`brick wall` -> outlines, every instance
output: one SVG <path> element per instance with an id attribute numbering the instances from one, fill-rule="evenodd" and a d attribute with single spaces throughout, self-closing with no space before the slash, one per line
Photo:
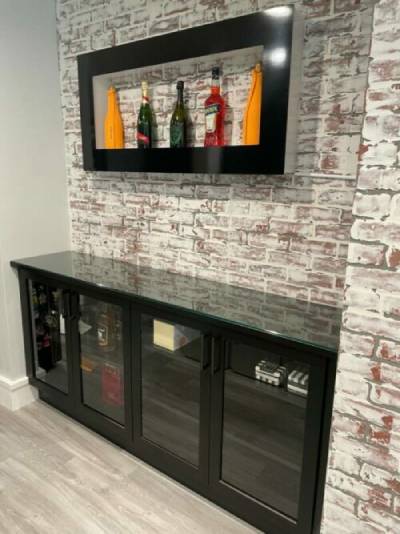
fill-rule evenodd
<path id="1" fill-rule="evenodd" d="M 58 0 L 57 12 L 60 43 L 60 61 L 73 244 L 76 249 L 225 281 L 318 302 L 341 303 L 344 284 L 346 294 L 323 524 L 323 534 L 394 534 L 400 531 L 400 308 L 400 174 L 399 163 L 400 49 L 398 0 L 379 0 L 375 13 L 361 162 L 356 185 L 356 161 L 362 123 L 370 41 L 371 3 L 363 0 L 303 0 L 301 7 L 306 15 L 303 80 L 299 130 L 299 153 L 297 173 L 283 177 L 250 176 L 99 174 L 82 172 L 76 54 L 253 11 L 271 5 L 261 0 L 207 0 L 192 2 L 145 0 Z M 344 277 L 349 239 L 350 243 L 346 283 Z"/>
<path id="2" fill-rule="evenodd" d="M 398 0 L 380 0 L 375 8 L 366 110 L 363 128 L 363 157 L 360 165 L 353 211 L 355 217 L 352 227 L 346 280 L 345 303 L 333 420 L 331 450 L 325 499 L 325 523 L 324 534 L 350 533 L 375 534 L 395 534 L 400 532 L 400 163 L 400 13 Z"/>
<path id="3" fill-rule="evenodd" d="M 341 304 L 355 182 L 356 164 L 361 128 L 371 24 L 371 0 L 304 0 L 295 4 L 305 13 L 304 69 L 299 126 L 299 149 L 297 173 L 283 177 L 263 176 L 120 174 L 82 172 L 81 148 L 76 58 L 77 54 L 129 41 L 252 12 L 272 6 L 275 0 L 190 0 L 183 2 L 172 0 L 58 0 L 57 9 L 61 78 L 73 247 L 78 250 L 168 269 L 317 302 Z"/>

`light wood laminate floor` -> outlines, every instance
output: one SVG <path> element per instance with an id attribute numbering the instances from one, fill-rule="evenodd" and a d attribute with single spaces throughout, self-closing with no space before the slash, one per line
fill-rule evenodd
<path id="1" fill-rule="evenodd" d="M 190 534 L 253 534 L 257 531 L 211 503 L 193 493 L 96 434 L 43 403 L 38 401 L 16 412 L 11 412 L 0 407 L 0 534 L 36 533 L 101 534 L 181 533 Z"/>

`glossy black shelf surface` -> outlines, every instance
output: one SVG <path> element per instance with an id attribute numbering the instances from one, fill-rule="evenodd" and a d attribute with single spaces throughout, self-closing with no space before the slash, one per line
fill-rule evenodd
<path id="1" fill-rule="evenodd" d="M 285 165 L 290 84 L 294 11 L 293 6 L 285 6 L 279 13 L 276 8 L 200 26 L 84 54 L 78 56 L 79 89 L 84 169 L 97 171 L 203 173 L 284 174 Z M 96 147 L 95 111 L 93 89 L 93 77 L 104 75 L 232 51 L 236 51 L 255 46 L 263 46 L 262 59 L 263 81 L 260 132 L 260 144 L 252 146 L 192 147 L 178 149 L 156 148 L 149 150 L 128 149 L 108 150 Z M 281 62 L 273 59 L 277 51 L 284 58 Z"/>
<path id="2" fill-rule="evenodd" d="M 47 275 L 75 280 L 103 290 L 109 290 L 151 303 L 161 303 L 180 310 L 194 313 L 200 318 L 211 318 L 222 323 L 241 326 L 245 328 L 329 351 L 336 355 L 338 346 L 342 311 L 337 308 L 308 302 L 207 280 L 135 265 L 130 263 L 69 251 L 12 261 L 12 266 L 34 270 Z"/>
<path id="3" fill-rule="evenodd" d="M 284 173 L 282 148 L 276 144 L 277 139 L 275 135 L 269 142 L 267 147 L 259 146 L 190 147 L 182 148 L 155 148 L 143 150 L 134 148 L 124 149 L 95 149 L 93 153 L 94 169 L 127 172 L 139 170 L 143 172 L 172 173 L 259 174 L 262 170 L 263 174 L 274 174 L 279 175 Z"/>

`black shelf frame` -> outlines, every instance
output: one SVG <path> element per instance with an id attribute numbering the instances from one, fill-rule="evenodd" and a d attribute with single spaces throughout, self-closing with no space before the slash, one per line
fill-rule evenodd
<path id="1" fill-rule="evenodd" d="M 281 174 L 285 172 L 286 137 L 287 131 L 294 8 L 285 5 L 285 12 L 278 16 L 274 8 L 256 13 L 126 44 L 78 56 L 78 63 L 83 159 L 83 168 L 88 171 L 103 171 L 176 173 Z M 251 146 L 204 147 L 136 149 L 96 149 L 93 77 L 138 68 L 242 49 L 255 46 L 263 46 L 263 79 L 260 136 L 260 144 Z M 281 63 L 271 61 L 271 54 L 277 50 L 282 51 L 285 58 Z"/>

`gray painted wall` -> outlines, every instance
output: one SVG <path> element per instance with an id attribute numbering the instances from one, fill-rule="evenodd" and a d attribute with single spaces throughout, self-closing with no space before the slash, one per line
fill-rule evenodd
<path id="1" fill-rule="evenodd" d="M 70 248 L 66 185 L 64 145 L 57 57 L 57 43 L 54 0 L 0 0 L 0 70 L 1 74 L 0 93 L 0 316 L 0 389 L 11 385 L 25 375 L 25 370 L 17 277 L 9 266 L 9 261 L 14 258 L 23 257 Z"/>

